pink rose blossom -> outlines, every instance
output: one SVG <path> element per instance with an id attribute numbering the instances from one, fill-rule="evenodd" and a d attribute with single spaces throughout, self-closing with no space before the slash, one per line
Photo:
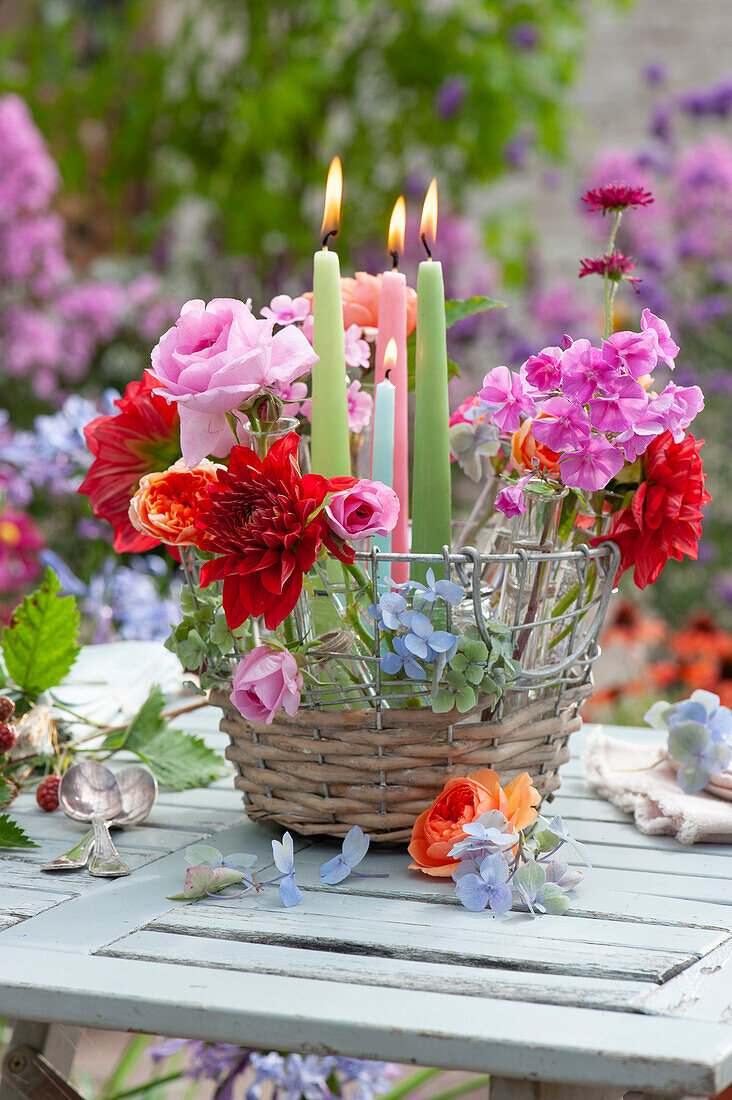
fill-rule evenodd
<path id="1" fill-rule="evenodd" d="M 347 366 L 365 369 L 370 366 L 370 346 L 367 340 L 362 339 L 362 330 L 358 325 L 352 324 L 344 332 L 345 346 L 345 361 Z"/>
<path id="2" fill-rule="evenodd" d="M 626 430 L 644 414 L 648 403 L 648 397 L 642 386 L 625 375 L 618 379 L 616 391 L 610 395 L 591 399 L 589 403 L 589 412 L 592 425 L 600 431 L 609 432 L 621 432 Z"/>
<path id="3" fill-rule="evenodd" d="M 530 356 L 523 365 L 521 369 L 521 375 L 529 385 L 544 392 L 556 389 L 561 385 L 561 363 L 564 350 L 558 347 L 546 347 L 536 355 Z"/>
<path id="4" fill-rule="evenodd" d="M 479 392 L 479 397 L 489 405 L 493 407 L 493 411 L 489 414 L 489 419 L 500 431 L 511 432 L 517 431 L 521 423 L 521 414 L 533 417 L 536 413 L 536 406 L 519 375 L 512 372 L 505 366 L 500 366 L 490 371 L 483 380 L 483 387 Z"/>
<path id="5" fill-rule="evenodd" d="M 373 400 L 371 395 L 361 389 L 361 384 L 359 380 L 355 380 L 348 386 L 347 393 L 348 423 L 349 432 L 360 435 L 371 422 L 373 410 Z"/>
<path id="6" fill-rule="evenodd" d="M 615 333 L 607 340 L 603 340 L 602 355 L 606 362 L 620 372 L 626 372 L 635 380 L 653 372 L 658 362 L 658 340 L 655 330 L 650 329 L 640 333 L 625 331 Z"/>
<path id="7" fill-rule="evenodd" d="M 214 299 L 207 306 L 201 299 L 186 302 L 177 323 L 165 333 L 152 352 L 152 373 L 162 388 L 153 391 L 178 404 L 181 426 L 181 446 L 186 465 L 193 466 L 208 455 L 225 456 L 234 441 L 225 413 L 250 405 L 254 398 L 278 384 L 288 384 L 308 371 L 317 359 L 306 339 L 296 327 L 289 326 L 272 335 L 272 322 L 255 318 L 247 304 L 233 299 Z"/>
<path id="8" fill-rule="evenodd" d="M 571 343 L 562 355 L 562 388 L 564 396 L 584 405 L 598 392 L 605 394 L 612 392 L 619 374 L 619 368 L 606 360 L 600 350 L 592 346 L 588 339 L 580 339 Z"/>
<path id="9" fill-rule="evenodd" d="M 541 416 L 533 421 L 531 429 L 534 439 L 539 443 L 558 453 L 569 450 L 574 450 L 583 446 L 590 436 L 590 421 L 585 409 L 562 397 L 553 397 L 541 405 Z"/>
<path id="10" fill-rule="evenodd" d="M 303 685 L 303 677 L 293 655 L 287 651 L 281 651 L 265 645 L 256 648 L 244 656 L 238 665 L 234 676 L 231 700 L 244 718 L 250 721 L 271 724 L 276 712 L 282 707 L 292 718 L 297 712 L 300 702 Z"/>
<path id="11" fill-rule="evenodd" d="M 367 480 L 360 480 L 351 488 L 336 494 L 325 509 L 328 525 L 339 536 L 347 541 L 366 538 L 376 535 L 386 535 L 395 527 L 399 513 L 399 499 L 393 489 L 380 482 Z"/>
<path id="12" fill-rule="evenodd" d="M 260 312 L 262 317 L 276 324 L 283 326 L 303 322 L 310 312 L 310 305 L 307 299 L 303 297 L 292 298 L 287 295 L 277 295 L 272 299 L 269 307 L 263 307 Z"/>
<path id="13" fill-rule="evenodd" d="M 588 491 L 594 491 L 604 488 L 607 484 L 620 470 L 624 464 L 623 453 L 601 436 L 594 436 L 588 444 L 580 451 L 563 455 L 559 462 L 563 484 L 570 487 Z"/>
<path id="14" fill-rule="evenodd" d="M 675 359 L 681 349 L 671 337 L 669 326 L 664 320 L 654 315 L 647 307 L 641 314 L 641 328 L 644 332 L 649 331 L 655 332 L 657 341 L 657 352 L 659 360 L 665 362 L 672 370 L 675 366 Z"/>

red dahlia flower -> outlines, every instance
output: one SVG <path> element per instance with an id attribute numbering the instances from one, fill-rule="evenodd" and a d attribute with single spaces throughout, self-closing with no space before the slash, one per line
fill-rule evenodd
<path id="1" fill-rule="evenodd" d="M 165 470 L 181 456 L 179 419 L 176 405 L 152 393 L 152 387 L 157 384 L 146 371 L 141 381 L 134 381 L 128 385 L 122 398 L 115 402 L 120 411 L 116 415 L 99 416 L 85 427 L 86 444 L 95 457 L 91 468 L 78 490 L 89 497 L 93 513 L 99 518 L 106 519 L 114 528 L 114 548 L 116 552 L 143 552 L 161 544 L 157 540 L 135 530 L 128 517 L 130 501 L 145 474 Z"/>
<path id="2" fill-rule="evenodd" d="M 619 545 L 621 554 L 619 574 L 635 566 L 634 582 L 640 589 L 656 581 L 668 559 L 681 560 L 684 555 L 696 560 L 701 533 L 703 506 L 712 499 L 705 488 L 705 477 L 699 452 L 704 440 L 697 441 L 690 433 L 680 443 L 676 443 L 668 430 L 651 441 L 643 459 L 646 479 L 633 495 L 630 506 L 615 513 L 607 536 Z M 594 539 L 593 546 L 604 540 Z"/>
<path id="3" fill-rule="evenodd" d="M 645 206 L 655 202 L 652 194 L 643 187 L 635 187 L 622 183 L 614 182 L 598 188 L 588 190 L 581 198 L 589 212 L 616 213 L 632 207 Z"/>
<path id="4" fill-rule="evenodd" d="M 329 530 L 323 505 L 329 493 L 352 487 L 356 478 L 327 479 L 319 475 L 301 475 L 297 461 L 298 436 L 294 431 L 275 443 L 263 461 L 249 447 L 233 446 L 228 470 L 219 470 L 218 480 L 209 487 L 209 499 L 202 504 L 195 526 L 205 533 L 205 549 L 220 556 L 204 563 L 201 572 L 201 587 L 206 587 L 213 581 L 223 581 L 223 604 L 229 628 L 238 628 L 249 616 L 263 616 L 267 629 L 275 629 L 292 611 L 301 592 L 304 574 L 310 570 L 323 544 L 342 561 L 353 562 L 354 550 Z"/>

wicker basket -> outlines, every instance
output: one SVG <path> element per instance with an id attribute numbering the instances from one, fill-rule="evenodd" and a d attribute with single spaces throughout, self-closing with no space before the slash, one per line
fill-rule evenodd
<path id="1" fill-rule="evenodd" d="M 497 564 L 514 571 L 521 589 L 532 567 L 549 559 L 556 576 L 563 576 L 563 592 L 578 593 L 558 618 L 545 608 L 523 620 L 517 611 L 513 627 L 517 637 L 532 629 L 562 630 L 563 644 L 552 649 L 552 662 L 523 672 L 494 711 L 488 711 L 484 699 L 468 714 L 435 714 L 427 706 L 395 706 L 381 699 L 378 628 L 374 655 L 364 661 L 373 674 L 374 705 L 352 709 L 331 708 L 311 696 L 294 718 L 278 715 L 271 725 L 249 722 L 232 706 L 227 690 L 212 689 L 211 702 L 223 710 L 221 728 L 231 739 L 226 755 L 237 766 L 236 787 L 242 791 L 248 816 L 254 820 L 277 823 L 301 834 L 341 837 L 356 823 L 380 842 L 403 842 L 409 838 L 415 817 L 431 803 L 449 777 L 489 767 L 499 771 L 503 784 L 527 770 L 544 799 L 560 786 L 559 767 L 569 759 L 568 737 L 580 728 L 579 707 L 592 693 L 591 667 L 599 652 L 597 641 L 611 593 L 619 555 L 616 545 L 608 543 L 593 551 L 584 546 L 574 551 L 480 555 L 473 549 L 428 560 L 443 563 L 448 573 L 458 577 L 472 598 L 475 623 L 481 628 L 487 590 L 480 579 Z M 381 567 L 398 556 L 360 555 L 370 566 L 375 589 Z M 576 573 L 578 581 L 566 587 Z M 558 581 L 552 589 L 556 601 Z"/>

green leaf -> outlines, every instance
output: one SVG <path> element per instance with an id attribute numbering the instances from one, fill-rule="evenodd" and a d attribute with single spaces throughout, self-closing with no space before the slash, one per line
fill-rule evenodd
<path id="1" fill-rule="evenodd" d="M 166 728 L 166 722 L 161 713 L 165 702 L 160 686 L 156 684 L 151 687 L 148 697 L 130 723 L 125 733 L 124 746 L 132 751 L 137 752 L 158 735 Z"/>
<path id="2" fill-rule="evenodd" d="M 464 300 L 454 300 L 446 301 L 445 306 L 446 324 L 448 329 L 460 321 L 472 316 L 482 313 L 497 307 L 504 307 L 505 303 L 482 296 L 474 296 Z"/>
<path id="3" fill-rule="evenodd" d="M 227 769 L 223 759 L 213 750 L 207 747 L 202 739 L 168 727 L 140 749 L 133 749 L 155 774 L 161 783 L 177 790 L 206 785 L 225 774 Z M 126 748 L 131 747 L 128 741 Z"/>
<path id="4" fill-rule="evenodd" d="M 23 692 L 35 695 L 59 684 L 72 667 L 80 648 L 77 643 L 79 615 L 73 596 L 62 597 L 58 595 L 60 584 L 52 570 L 47 568 L 41 587 L 25 598 L 14 613 L 8 626 L 3 630 L 2 641 L 5 665 L 12 680 Z"/>
<path id="5" fill-rule="evenodd" d="M 0 810 L 4 809 L 13 799 L 15 792 L 14 788 L 4 777 L 0 776 Z"/>
<path id="6" fill-rule="evenodd" d="M 26 835 L 23 829 L 14 821 L 5 814 L 0 814 L 0 849 L 5 848 L 34 848 L 39 846 Z"/>
<path id="7" fill-rule="evenodd" d="M 453 709 L 454 703 L 454 696 L 450 691 L 444 690 L 440 690 L 437 695 L 432 704 L 432 708 L 433 712 L 438 714 L 442 713 L 446 713 Z"/>

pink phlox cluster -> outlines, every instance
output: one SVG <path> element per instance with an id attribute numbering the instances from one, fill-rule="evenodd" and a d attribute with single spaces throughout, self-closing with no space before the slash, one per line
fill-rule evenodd
<path id="1" fill-rule="evenodd" d="M 558 454 L 561 480 L 565 486 L 586 492 L 602 489 L 618 474 L 626 462 L 633 462 L 644 453 L 652 439 L 667 429 L 678 443 L 705 402 L 698 386 L 680 387 L 671 382 L 659 393 L 653 392 L 651 375 L 659 362 L 673 369 L 679 350 L 665 321 L 647 309 L 642 314 L 640 331 L 617 331 L 596 348 L 589 340 L 565 338 L 565 347 L 547 347 L 526 360 L 517 374 L 503 365 L 488 372 L 478 396 L 487 407 L 487 418 L 505 436 L 516 432 L 527 417 L 531 420 L 531 431 L 536 443 Z M 512 491 L 502 503 L 510 509 L 521 508 L 521 494 Z"/>

